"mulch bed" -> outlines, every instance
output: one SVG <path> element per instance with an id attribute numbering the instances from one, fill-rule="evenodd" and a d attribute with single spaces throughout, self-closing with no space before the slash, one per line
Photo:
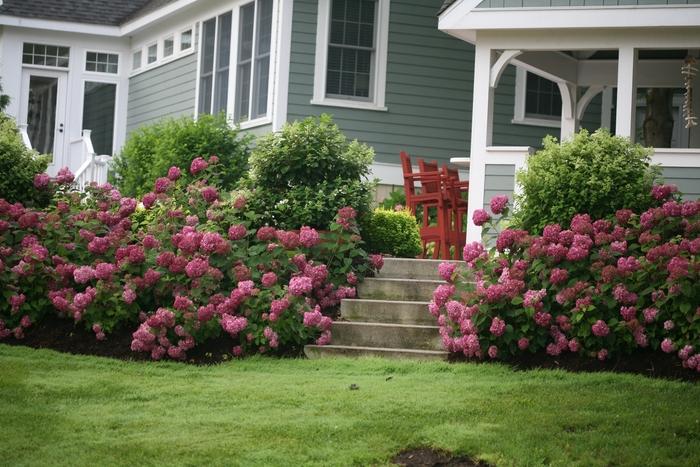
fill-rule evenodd
<path id="1" fill-rule="evenodd" d="M 573 372 L 593 372 L 606 371 L 638 374 L 650 377 L 694 382 L 700 380 L 700 373 L 683 368 L 675 354 L 647 351 L 639 351 L 633 355 L 609 359 L 603 362 L 573 354 L 564 354 L 554 357 L 544 354 L 522 354 L 516 359 L 504 362 L 517 371 L 527 370 L 536 368 L 561 369 Z M 87 330 L 81 325 L 76 325 L 71 321 L 52 316 L 26 330 L 24 339 L 18 340 L 10 337 L 0 342 L 5 344 L 26 346 L 34 348 L 46 348 L 68 353 L 100 356 L 128 360 L 150 360 L 149 354 L 132 352 L 130 346 L 134 329 L 125 329 L 110 333 L 105 341 L 97 341 L 93 332 Z M 187 363 L 199 365 L 210 365 L 231 359 L 231 349 L 238 343 L 226 335 L 215 339 L 211 339 L 188 352 Z M 287 350 L 283 356 L 299 356 L 302 352 L 301 347 Z M 466 360 L 462 355 L 455 355 L 449 361 L 457 362 Z"/>
<path id="2" fill-rule="evenodd" d="M 403 451 L 390 460 L 396 465 L 408 467 L 489 467 L 492 465 L 482 461 L 474 460 L 466 456 L 462 456 L 456 457 L 445 451 L 435 450 L 428 448 L 418 448 Z"/>

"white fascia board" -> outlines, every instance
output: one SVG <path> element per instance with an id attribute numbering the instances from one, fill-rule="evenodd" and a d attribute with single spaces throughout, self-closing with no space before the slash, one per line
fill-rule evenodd
<path id="1" fill-rule="evenodd" d="M 160 20 L 173 14 L 184 8 L 189 6 L 200 0 L 178 0 L 168 4 L 152 12 L 123 24 L 120 29 L 122 35 L 129 35 L 137 32 Z"/>
<path id="2" fill-rule="evenodd" d="M 45 30 L 87 34 L 102 36 L 121 37 L 120 27 L 116 26 L 97 25 L 64 21 L 59 21 L 30 18 L 23 18 L 5 15 L 0 15 L 0 25 Z"/>
<path id="3" fill-rule="evenodd" d="M 627 6 L 552 7 L 542 8 L 492 8 L 474 9 L 456 8 L 440 16 L 438 28 L 445 31 L 464 30 L 479 30 L 514 29 L 518 30 L 539 29 L 627 28 L 644 27 L 697 27 L 700 23 L 700 5 L 659 5 L 640 6 Z M 466 2 L 458 4 L 462 6 Z"/>

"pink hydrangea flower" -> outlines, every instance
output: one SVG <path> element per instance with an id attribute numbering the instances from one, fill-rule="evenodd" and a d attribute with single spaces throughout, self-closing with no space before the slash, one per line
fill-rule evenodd
<path id="1" fill-rule="evenodd" d="M 133 289 L 128 286 L 124 286 L 122 296 L 123 299 L 127 304 L 131 304 L 136 300 L 137 296 Z"/>
<path id="2" fill-rule="evenodd" d="M 655 308 L 650 307 L 643 310 L 643 314 L 645 323 L 649 323 L 653 322 L 658 314 L 659 310 Z"/>
<path id="3" fill-rule="evenodd" d="M 247 233 L 246 227 L 240 224 L 236 224 L 231 226 L 228 231 L 228 236 L 230 240 L 236 241 L 241 239 L 245 237 Z"/>
<path id="4" fill-rule="evenodd" d="M 165 177 L 161 177 L 155 180 L 154 189 L 155 193 L 165 193 L 170 187 L 172 183 L 170 179 Z"/>
<path id="5" fill-rule="evenodd" d="M 289 287 L 289 293 L 295 296 L 299 296 L 310 293 L 313 288 L 313 282 L 311 278 L 304 276 L 299 276 L 290 278 Z"/>
<path id="6" fill-rule="evenodd" d="M 597 356 L 598 360 L 603 361 L 605 361 L 608 357 L 608 350 L 606 349 L 601 349 L 597 354 Z"/>
<path id="7" fill-rule="evenodd" d="M 310 248 L 318 244 L 320 240 L 320 237 L 318 233 L 315 229 L 306 226 L 302 226 L 300 230 L 299 235 L 299 241 L 305 248 Z"/>
<path id="8" fill-rule="evenodd" d="M 494 336 L 499 337 L 504 333 L 506 329 L 506 322 L 498 317 L 494 317 L 490 326 L 489 330 Z"/>
<path id="9" fill-rule="evenodd" d="M 666 353 L 671 353 L 675 351 L 675 345 L 671 339 L 667 338 L 665 338 L 661 343 L 661 350 Z"/>
<path id="10" fill-rule="evenodd" d="M 478 209 L 473 212 L 472 219 L 473 223 L 477 226 L 481 226 L 487 222 L 491 219 L 491 216 L 483 209 Z"/>
<path id="11" fill-rule="evenodd" d="M 498 347 L 495 345 L 490 345 L 488 349 L 488 354 L 491 359 L 496 359 L 498 355 Z"/>
<path id="12" fill-rule="evenodd" d="M 223 314 L 220 320 L 220 323 L 223 329 L 233 337 L 237 336 L 241 332 L 247 327 L 248 323 L 247 319 L 244 317 L 237 317 L 227 314 Z"/>
<path id="13" fill-rule="evenodd" d="M 467 262 L 470 267 L 473 267 L 474 262 L 478 259 L 486 259 L 487 255 L 486 251 L 483 245 L 479 242 L 471 242 L 473 243 L 466 244 L 463 249 L 463 258 L 465 262 Z"/>
<path id="14" fill-rule="evenodd" d="M 666 320 L 663 324 L 664 329 L 667 331 L 674 329 L 675 325 L 673 321 L 671 320 Z"/>
<path id="15" fill-rule="evenodd" d="M 175 166 L 171 166 L 168 171 L 167 176 L 171 181 L 175 181 L 179 179 L 181 176 L 181 169 Z"/>
<path id="16" fill-rule="evenodd" d="M 526 350 L 529 346 L 529 339 L 524 337 L 518 339 L 517 345 L 520 350 Z"/>
<path id="17" fill-rule="evenodd" d="M 568 271 L 564 269 L 557 268 L 553 268 L 550 274 L 549 280 L 553 285 L 557 285 L 566 282 L 568 279 Z"/>
<path id="18" fill-rule="evenodd" d="M 608 326 L 606 322 L 602 320 L 598 320 L 591 328 L 594 335 L 600 337 L 604 337 L 608 335 L 610 331 Z"/>
<path id="19" fill-rule="evenodd" d="M 48 186 L 50 182 L 50 178 L 48 174 L 44 173 L 40 173 L 42 174 L 36 174 L 33 181 L 34 185 L 34 187 L 38 189 L 42 189 Z"/>
<path id="20" fill-rule="evenodd" d="M 189 278 L 197 278 L 201 277 L 205 275 L 209 268 L 209 264 L 207 259 L 201 258 L 196 258 L 186 264 L 185 271 Z"/>
<path id="21" fill-rule="evenodd" d="M 380 254 L 373 254 L 371 255 L 370 256 L 370 263 L 374 269 L 378 270 L 377 271 L 381 270 L 384 264 L 384 259 L 382 255 Z"/>
<path id="22" fill-rule="evenodd" d="M 219 198 L 218 190 L 214 187 L 209 186 L 202 189 L 200 193 L 201 193 L 202 197 L 209 203 L 211 203 L 215 201 Z"/>
<path id="23" fill-rule="evenodd" d="M 509 200 L 508 196 L 504 195 L 499 195 L 492 198 L 490 202 L 490 206 L 491 210 L 494 214 L 501 214 L 504 210 L 507 205 Z"/>
<path id="24" fill-rule="evenodd" d="M 208 162 L 201 157 L 196 157 L 192 162 L 190 168 L 190 172 L 192 175 L 196 175 L 207 168 L 209 164 L 208 163 Z"/>
<path id="25" fill-rule="evenodd" d="M 84 284 L 94 279 L 95 277 L 95 271 L 92 267 L 88 266 L 81 266 L 73 271 L 73 276 L 76 283 L 80 284 Z"/>
<path id="26" fill-rule="evenodd" d="M 452 277 L 455 271 L 456 267 L 456 263 L 446 262 L 442 262 L 438 267 L 438 273 L 441 278 L 446 281 L 450 282 L 452 281 Z"/>

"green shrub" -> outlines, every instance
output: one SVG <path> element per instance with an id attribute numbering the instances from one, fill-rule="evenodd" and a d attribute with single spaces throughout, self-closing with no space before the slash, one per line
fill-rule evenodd
<path id="1" fill-rule="evenodd" d="M 414 216 L 407 210 L 398 211 L 376 208 L 363 226 L 363 238 L 366 243 L 366 249 L 371 252 L 388 254 L 398 257 L 414 258 L 421 253 L 421 245 L 418 225 Z"/>
<path id="2" fill-rule="evenodd" d="M 603 218 L 613 214 L 619 209 L 626 208 L 641 212 L 650 206 L 650 191 L 660 172 L 658 167 L 650 165 L 651 150 L 630 142 L 624 138 L 610 135 L 607 130 L 601 129 L 592 134 L 583 129 L 571 140 L 559 144 L 555 138 L 548 136 L 543 141 L 544 148 L 528 158 L 527 169 L 517 174 L 518 181 L 522 187 L 522 194 L 517 199 L 518 210 L 515 214 L 515 225 L 535 233 L 541 232 L 545 225 L 555 223 L 567 226 L 570 219 L 577 213 L 587 213 L 594 218 Z"/>
<path id="3" fill-rule="evenodd" d="M 23 143 L 14 120 L 0 113 L 0 197 L 12 203 L 17 202 L 27 205 L 41 206 L 45 205 L 50 197 L 50 192 L 36 190 L 33 184 L 35 175 L 45 172 L 49 160 L 47 156 L 40 156 L 34 151 L 27 149 Z"/>
<path id="4" fill-rule="evenodd" d="M 389 210 L 394 210 L 397 205 L 404 207 L 406 206 L 406 197 L 404 191 L 401 189 L 397 190 L 394 190 L 390 192 L 389 196 L 380 203 L 380 207 Z"/>
<path id="5" fill-rule="evenodd" d="M 282 228 L 295 229 L 303 225 L 324 229 L 328 228 L 339 208 L 350 205 L 358 211 L 358 217 L 362 218 L 370 212 L 373 183 L 364 180 L 369 174 L 374 154 L 371 148 L 356 141 L 349 142 L 328 115 L 317 118 L 312 117 L 286 125 L 279 132 L 268 135 L 258 140 L 250 158 L 250 177 L 244 185 L 253 192 L 249 201 L 250 208 L 261 216 L 260 222 L 272 224 Z"/>
<path id="6" fill-rule="evenodd" d="M 122 151 L 115 159 L 113 166 L 113 182 L 123 194 L 130 196 L 139 196 L 152 190 L 155 179 L 164 175 L 170 166 L 189 167 L 192 160 L 199 156 L 217 155 L 220 161 L 221 173 L 221 186 L 225 189 L 232 189 L 246 170 L 249 151 L 250 137 L 240 135 L 239 131 L 230 127 L 225 115 L 200 115 L 196 121 L 191 118 L 166 119 L 151 125 L 140 128 L 131 134 Z"/>

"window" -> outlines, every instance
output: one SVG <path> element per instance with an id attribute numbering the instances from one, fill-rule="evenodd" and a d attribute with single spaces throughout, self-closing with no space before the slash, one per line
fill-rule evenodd
<path id="1" fill-rule="evenodd" d="M 49 45 L 28 43 L 23 43 L 22 64 L 48 66 L 53 67 L 68 68 L 69 64 L 69 47 L 65 47 Z"/>
<path id="2" fill-rule="evenodd" d="M 271 42 L 272 32 L 272 0 L 258 0 L 241 7 L 239 17 L 239 35 L 237 59 L 237 81 L 235 98 L 236 102 L 234 116 L 234 121 L 238 122 L 256 119 L 267 116 Z"/>
<path id="3" fill-rule="evenodd" d="M 96 154 L 101 154 L 111 155 L 113 151 L 114 132 L 116 100 L 116 84 L 86 81 L 84 89 L 82 128 L 92 130 L 91 137 Z"/>
<path id="4" fill-rule="evenodd" d="M 87 52 L 86 59 L 85 70 L 89 72 L 96 72 L 118 74 L 118 54 L 103 53 L 95 52 Z"/>
<path id="5" fill-rule="evenodd" d="M 189 50 L 192 46 L 192 40 L 193 34 L 192 29 L 189 29 L 181 33 L 180 38 L 180 51 Z"/>
<path id="6" fill-rule="evenodd" d="M 515 112 L 513 123 L 552 127 L 560 126 L 562 107 L 562 100 L 558 85 L 554 82 L 517 67 L 516 72 Z"/>
<path id="7" fill-rule="evenodd" d="M 199 102 L 199 113 L 218 113 L 227 109 L 229 73 L 232 20 L 232 13 L 228 12 L 217 17 L 205 21 L 202 26 L 202 51 L 200 77 Z"/>
<path id="8" fill-rule="evenodd" d="M 143 51 L 140 50 L 133 52 L 132 59 L 132 70 L 136 70 L 140 68 L 142 64 L 142 52 Z"/>
<path id="9" fill-rule="evenodd" d="M 157 43 L 152 45 L 148 46 L 147 51 L 147 64 L 151 64 L 157 61 L 157 52 L 158 48 Z"/>
<path id="10" fill-rule="evenodd" d="M 327 67 L 326 96 L 357 98 L 364 100 L 368 100 L 370 93 L 370 82 L 371 64 L 373 60 L 375 38 L 376 0 L 333 0 L 331 8 L 331 20 Z"/>
<path id="11" fill-rule="evenodd" d="M 165 38 L 163 42 L 163 57 L 168 57 L 174 54 L 174 38 L 175 37 L 171 36 L 166 38 Z"/>
<path id="12" fill-rule="evenodd" d="M 384 106 L 385 96 L 387 47 L 389 20 L 389 0 L 319 0 L 316 52 L 316 61 L 313 104 L 382 110 L 387 110 Z"/>

